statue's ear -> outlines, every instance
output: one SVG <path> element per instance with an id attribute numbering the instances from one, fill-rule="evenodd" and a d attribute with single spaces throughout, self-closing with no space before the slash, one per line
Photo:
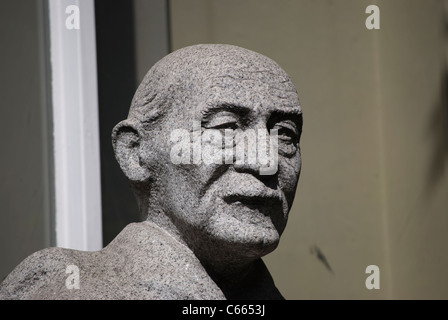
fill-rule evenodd
<path id="1" fill-rule="evenodd" d="M 117 124 L 112 131 L 112 142 L 116 158 L 122 170 L 128 179 L 133 182 L 144 182 L 148 180 L 150 176 L 149 171 L 144 164 L 146 162 L 142 159 L 140 159 L 141 153 L 141 141 L 142 137 L 140 127 L 131 120 L 124 120 Z"/>

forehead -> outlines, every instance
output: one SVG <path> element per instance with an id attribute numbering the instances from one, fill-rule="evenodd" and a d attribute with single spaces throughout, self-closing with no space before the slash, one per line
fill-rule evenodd
<path id="1" fill-rule="evenodd" d="M 220 76 L 214 76 L 210 77 L 205 81 L 200 94 L 202 109 L 204 110 L 222 104 L 227 104 L 241 106 L 251 109 L 257 109 L 261 107 L 267 111 L 284 111 L 297 113 L 301 113 L 297 92 L 292 82 L 286 74 L 278 73 L 266 70 L 253 72 L 248 71 L 244 72 L 233 72 Z"/>

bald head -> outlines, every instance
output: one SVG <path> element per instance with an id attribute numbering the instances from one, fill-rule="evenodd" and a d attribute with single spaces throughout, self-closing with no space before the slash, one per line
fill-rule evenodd
<path id="1" fill-rule="evenodd" d="M 129 119 L 136 120 L 146 126 L 166 113 L 174 102 L 179 102 L 185 107 L 184 101 L 196 96 L 207 88 L 211 99 L 213 94 L 212 87 L 226 87 L 231 88 L 235 81 L 258 80 L 266 84 L 266 89 L 283 98 L 297 98 L 297 93 L 295 87 L 287 74 L 276 62 L 265 56 L 247 49 L 231 45 L 217 44 L 202 44 L 182 48 L 168 55 L 155 64 L 148 72 L 135 93 L 128 116 Z"/>

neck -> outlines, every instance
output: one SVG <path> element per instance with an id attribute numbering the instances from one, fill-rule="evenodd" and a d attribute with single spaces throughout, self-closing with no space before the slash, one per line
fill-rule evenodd
<path id="1" fill-rule="evenodd" d="M 271 299 L 275 300 L 280 299 L 284 299 L 276 287 L 269 272 L 260 257 L 242 269 L 233 269 L 232 272 L 226 272 L 218 273 L 214 270 L 210 270 L 206 269 L 212 279 L 222 291 L 226 298 L 230 300 L 251 299 Z"/>
<path id="2" fill-rule="evenodd" d="M 254 265 L 254 260 L 245 261 L 237 259 L 228 260 L 221 259 L 217 260 L 206 259 L 198 257 L 207 272 L 211 277 L 220 287 L 225 284 L 230 287 L 237 286 L 253 271 Z"/>
<path id="3" fill-rule="evenodd" d="M 226 243 L 207 238 L 197 229 L 191 239 L 184 237 L 176 225 L 164 212 L 157 210 L 151 210 L 147 216 L 147 221 L 154 223 L 166 231 L 175 239 L 193 252 L 211 278 L 222 291 L 228 299 L 254 299 L 258 298 L 263 299 L 267 295 L 274 299 L 282 298 L 275 286 L 271 277 L 261 258 L 261 254 L 248 257 L 246 253 L 251 251 L 244 244 Z"/>

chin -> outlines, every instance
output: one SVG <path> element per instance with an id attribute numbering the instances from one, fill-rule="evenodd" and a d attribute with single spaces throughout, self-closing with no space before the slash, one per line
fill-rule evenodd
<path id="1" fill-rule="evenodd" d="M 261 221 L 256 224 L 246 221 L 242 221 L 230 216 L 220 215 L 211 220 L 207 228 L 208 236 L 214 240 L 219 247 L 237 255 L 242 255 L 248 258 L 259 258 L 273 251 L 278 246 L 280 238 L 279 233 L 269 218 L 265 217 L 264 221 Z"/>

